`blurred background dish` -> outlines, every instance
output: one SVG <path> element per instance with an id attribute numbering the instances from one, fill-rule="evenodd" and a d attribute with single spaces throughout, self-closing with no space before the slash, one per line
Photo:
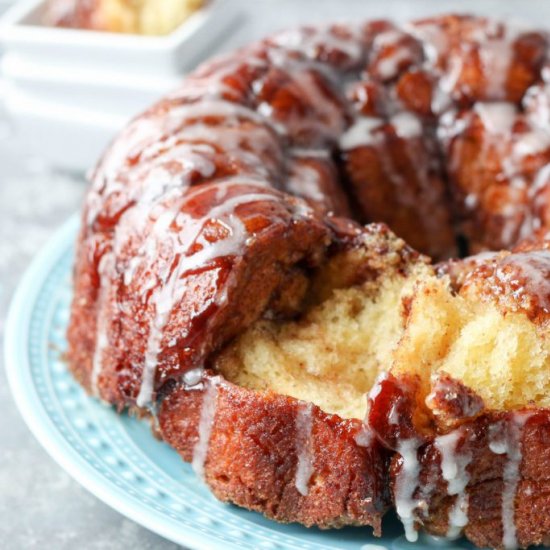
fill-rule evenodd
<path id="1" fill-rule="evenodd" d="M 45 0 L 27 0 L 16 3 L 0 20 L 0 37 L 4 53 L 1 64 L 3 98 L 5 107 L 19 137 L 32 152 L 40 156 L 47 164 L 70 171 L 83 172 L 92 166 L 114 135 L 134 115 L 147 107 L 163 94 L 176 86 L 182 75 L 193 67 L 239 25 L 237 5 L 229 0 L 211 0 L 191 14 L 169 34 L 161 36 L 146 36 L 54 27 L 43 24 L 51 5 L 62 3 Z M 160 14 L 168 2 L 155 2 Z M 151 2 L 136 2 L 146 8 L 151 10 Z M 74 0 L 69 0 L 69 7 L 76 5 Z M 130 6 L 133 2 L 116 2 Z M 178 5 L 188 4 L 183 0 L 179 0 Z M 199 0 L 190 0 L 196 7 Z"/>
<path id="2" fill-rule="evenodd" d="M 43 20 L 44 25 L 87 29 L 104 31 L 152 35 L 163 35 L 171 32 L 205 4 L 205 0 L 47 0 Z"/>

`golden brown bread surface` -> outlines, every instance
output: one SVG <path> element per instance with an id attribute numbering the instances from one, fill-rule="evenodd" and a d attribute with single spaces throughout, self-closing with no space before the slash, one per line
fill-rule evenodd
<path id="1" fill-rule="evenodd" d="M 546 33 L 514 28 L 482 18 L 450 15 L 400 26 L 384 21 L 301 29 L 281 33 L 201 66 L 177 90 L 131 122 L 99 162 L 85 205 L 75 268 L 75 292 L 68 335 L 70 368 L 89 391 L 120 409 L 157 407 L 162 436 L 193 464 L 219 497 L 278 519 L 325 527 L 368 524 L 378 529 L 384 511 L 393 504 L 413 541 L 420 526 L 433 533 L 466 534 L 474 543 L 504 548 L 540 543 L 549 533 L 545 473 L 534 475 L 546 455 L 550 383 L 548 212 L 550 138 Z M 439 261 L 470 251 L 482 254 L 433 265 L 404 241 Z"/>

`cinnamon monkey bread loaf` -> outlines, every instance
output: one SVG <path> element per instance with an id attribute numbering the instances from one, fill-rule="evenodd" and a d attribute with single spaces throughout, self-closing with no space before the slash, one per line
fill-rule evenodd
<path id="1" fill-rule="evenodd" d="M 71 370 L 88 391 L 119 409 L 156 415 L 161 436 L 195 467 L 216 496 L 282 521 L 326 528 L 368 524 L 379 534 L 382 515 L 394 506 L 410 541 L 420 528 L 438 536 L 465 536 L 480 547 L 511 548 L 543 543 L 550 539 L 550 239 L 550 71 L 547 34 L 478 17 L 449 15 L 400 25 L 385 21 L 303 28 L 278 34 L 202 65 L 175 91 L 130 123 L 99 162 L 84 208 L 77 251 L 68 356 Z"/>

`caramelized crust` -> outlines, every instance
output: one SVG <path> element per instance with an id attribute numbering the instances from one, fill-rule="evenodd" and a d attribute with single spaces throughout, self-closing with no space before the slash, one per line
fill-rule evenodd
<path id="1" fill-rule="evenodd" d="M 453 117 L 446 115 L 440 128 L 440 133 L 452 136 L 460 126 L 460 132 L 449 140 L 449 175 L 459 222 L 473 252 L 489 249 L 509 248 L 546 224 L 547 198 L 547 166 L 550 161 L 550 141 L 544 121 L 536 118 L 531 119 L 510 103 L 477 103 L 473 110 L 459 113 Z"/>
<path id="2" fill-rule="evenodd" d="M 467 298 L 497 305 L 503 314 L 510 312 L 523 312 L 531 321 L 547 327 L 550 308 L 550 241 L 543 239 L 544 235 L 534 234 L 532 238 L 523 242 L 510 251 L 486 252 L 460 260 L 453 260 L 439 264 L 437 268 L 441 275 L 449 275 L 454 290 Z"/>
<path id="3" fill-rule="evenodd" d="M 456 444 L 460 453 L 468 453 L 471 457 L 468 468 L 469 478 L 467 492 L 469 500 L 468 513 L 468 524 L 465 529 L 466 537 L 479 547 L 504 548 L 503 537 L 504 531 L 510 528 L 510 524 L 503 526 L 502 501 L 506 492 L 505 470 L 507 459 L 506 455 L 493 452 L 490 447 L 490 436 L 499 428 L 513 422 L 513 413 L 489 413 L 463 426 Z M 513 518 L 505 518 L 513 521 L 517 543 L 521 548 L 547 543 L 550 524 L 548 520 L 548 489 L 550 485 L 550 470 L 548 466 L 548 437 L 550 433 L 550 417 L 548 411 L 542 411 L 531 414 L 524 425 L 519 446 L 523 457 L 517 473 L 512 504 Z M 435 487 L 426 500 L 427 508 L 425 527 L 431 534 L 445 536 L 450 528 L 448 520 L 450 509 L 456 501 L 456 496 L 447 496 L 447 484 L 441 476 L 441 454 L 436 445 L 433 441 L 420 450 L 421 483 Z M 392 470 L 394 474 L 399 467 L 398 459 L 394 459 Z"/>
<path id="4" fill-rule="evenodd" d="M 280 522 L 300 522 L 307 526 L 317 525 L 322 528 L 342 527 L 346 525 L 370 525 L 379 534 L 381 517 L 390 505 L 386 479 L 388 456 L 375 440 L 360 441 L 362 422 L 355 419 L 344 419 L 325 413 L 313 405 L 309 411 L 310 435 L 303 442 L 298 421 L 299 410 L 307 410 L 308 404 L 271 392 L 259 392 L 243 388 L 222 380 L 217 387 L 215 412 L 204 465 L 198 455 L 198 427 L 205 394 L 204 386 L 213 383 L 207 376 L 203 384 L 192 388 L 175 387 L 162 402 L 159 413 L 160 428 L 165 440 L 175 448 L 186 461 L 193 462 L 196 470 L 203 473 L 206 482 L 218 498 L 258 511 Z M 302 494 L 295 483 L 300 455 L 307 454 L 307 494 Z"/>
<path id="5" fill-rule="evenodd" d="M 414 522 L 433 535 L 444 536 L 461 533 L 450 521 L 459 498 L 466 496 L 466 504 L 462 509 L 468 519 L 462 523 L 466 537 L 479 547 L 506 548 L 519 546 L 523 548 L 548 542 L 549 530 L 548 516 L 550 477 L 548 438 L 550 434 L 550 414 L 548 410 L 525 409 L 508 412 L 489 411 L 479 407 L 479 398 L 475 398 L 469 389 L 454 381 L 446 380 L 453 386 L 432 399 L 432 407 L 436 409 L 449 409 L 445 399 L 450 397 L 454 404 L 461 403 L 455 423 L 450 424 L 435 415 L 428 420 L 425 412 L 418 410 L 425 406 L 417 400 L 417 383 L 414 379 L 396 378 L 390 375 L 381 381 L 376 394 L 371 400 L 368 421 L 375 434 L 382 436 L 387 448 L 396 450 L 390 469 L 391 485 L 394 501 L 400 498 L 397 488 L 404 466 L 403 441 L 414 441 L 414 453 L 418 468 L 411 482 L 411 497 L 416 503 Z M 458 482 L 465 484 L 458 497 L 452 485 Z M 456 468 L 462 466 L 463 472 L 457 475 Z M 511 455 L 516 459 L 511 469 Z M 473 398 L 477 406 L 470 409 Z M 396 405 L 398 412 L 397 425 L 395 415 Z"/>
<path id="6" fill-rule="evenodd" d="M 363 221 L 384 220 L 398 235 L 405 235 L 412 246 L 432 256 L 442 258 L 455 255 L 454 235 L 451 224 L 447 197 L 443 183 L 441 169 L 435 156 L 435 142 L 426 136 L 418 119 L 406 112 L 395 116 L 387 123 L 379 122 L 379 126 L 371 131 L 372 145 L 361 145 L 347 150 L 347 138 L 360 129 L 361 122 L 355 127 L 350 128 L 342 138 L 344 163 L 356 196 L 360 210 L 360 217 Z"/>
<path id="7" fill-rule="evenodd" d="M 144 404 L 151 400 L 154 391 L 164 380 L 172 378 L 202 363 L 212 352 L 236 335 L 268 309 L 283 290 L 302 280 L 307 270 L 320 262 L 329 237 L 327 229 L 314 218 L 310 209 L 297 199 L 287 198 L 284 203 L 279 192 L 265 187 L 246 183 L 226 182 L 195 187 L 173 201 L 174 207 L 163 204 L 168 216 L 142 219 L 127 215 L 119 223 L 99 266 L 80 263 L 79 269 L 99 270 L 103 278 L 98 293 L 107 292 L 98 303 L 95 317 L 82 315 L 90 303 L 83 298 L 73 304 L 73 315 L 77 320 L 70 325 L 69 340 L 79 344 L 69 349 L 69 359 L 77 369 L 77 377 L 106 400 L 119 406 L 135 403 L 142 387 L 149 395 Z M 81 244 L 81 254 L 93 263 L 96 235 Z M 91 354 L 87 353 L 90 343 L 81 348 L 82 340 L 95 337 L 96 331 L 106 341 Z M 160 292 L 144 304 L 137 296 L 147 297 L 153 286 L 163 286 L 169 289 L 166 293 Z M 153 377 L 146 385 L 142 381 L 148 370 Z M 218 220 L 209 216 L 216 209 L 223 217 Z M 94 372 L 94 361 L 101 362 L 101 372 Z M 298 285 L 302 294 L 308 285 Z M 240 243 L 243 234 L 247 235 L 246 243 Z M 136 337 L 148 333 L 147 339 Z M 151 373 L 151 360 L 156 363 Z M 134 211 L 137 217 L 144 214 Z M 186 260 L 179 259 L 185 253 Z"/>

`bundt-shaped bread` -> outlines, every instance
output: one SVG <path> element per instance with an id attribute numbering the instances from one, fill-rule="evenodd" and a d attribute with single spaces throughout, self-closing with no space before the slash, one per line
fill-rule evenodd
<path id="1" fill-rule="evenodd" d="M 382 514 L 393 504 L 410 540 L 416 539 L 419 526 L 436 535 L 465 535 L 478 545 L 502 548 L 540 544 L 550 537 L 548 482 L 550 382 L 550 240 L 546 239 L 549 223 L 550 146 L 548 36 L 471 16 L 445 16 L 400 26 L 384 21 L 287 31 L 201 66 L 176 91 L 129 124 L 98 164 L 85 205 L 75 264 L 75 291 L 68 334 L 70 368 L 88 391 L 119 408 L 155 415 L 161 436 L 187 459 L 219 498 L 259 511 L 277 520 L 321 526 L 370 525 L 379 533 Z"/>
<path id="2" fill-rule="evenodd" d="M 172 31 L 204 4 L 204 0 L 47 0 L 43 18 L 44 25 L 104 31 L 153 35 L 164 35 Z"/>

